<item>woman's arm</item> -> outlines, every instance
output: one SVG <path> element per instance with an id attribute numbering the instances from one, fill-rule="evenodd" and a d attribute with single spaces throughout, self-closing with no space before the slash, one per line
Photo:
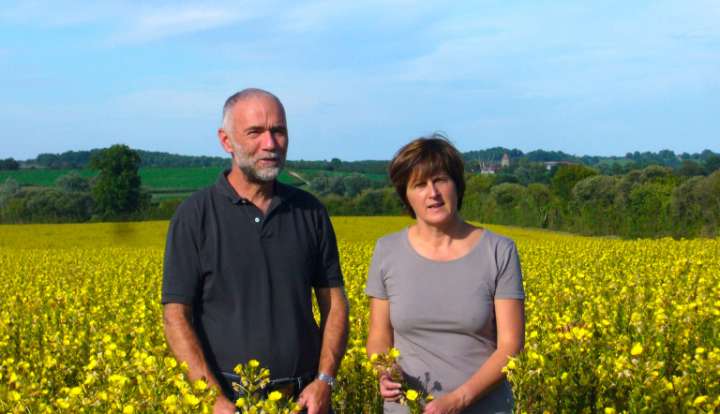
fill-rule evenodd
<path id="1" fill-rule="evenodd" d="M 425 409 L 424 414 L 454 414 L 462 411 L 483 396 L 486 392 L 503 379 L 505 375 L 501 370 L 508 363 L 508 357 L 517 355 L 524 347 L 524 301 L 517 299 L 496 299 L 494 303 L 497 327 L 497 348 L 486 361 L 466 382 L 456 389 L 442 397 L 429 403 Z"/>
<path id="2" fill-rule="evenodd" d="M 388 300 L 381 299 L 370 297 L 370 314 L 368 338 L 366 348 L 368 355 L 385 353 L 392 347 L 394 342 L 392 325 L 390 321 L 389 306 Z M 401 384 L 391 381 L 387 375 L 382 375 L 379 379 L 381 396 L 387 400 L 395 400 L 399 397 Z"/>

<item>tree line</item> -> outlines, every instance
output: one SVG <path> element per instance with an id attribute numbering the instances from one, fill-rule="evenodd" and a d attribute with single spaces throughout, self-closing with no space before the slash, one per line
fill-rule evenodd
<path id="1" fill-rule="evenodd" d="M 707 154 L 699 161 L 685 160 L 673 168 L 655 164 L 621 174 L 605 174 L 602 169 L 579 164 L 560 165 L 549 169 L 542 163 L 521 159 L 493 174 L 467 173 L 467 188 L 462 213 L 466 218 L 482 222 L 552 229 L 591 235 L 612 235 L 624 237 L 676 237 L 717 236 L 720 229 L 720 160 L 715 154 Z M 125 220 L 168 219 L 182 199 L 173 199 L 152 203 L 148 194 L 142 192 L 138 170 L 142 164 L 140 153 L 122 145 L 95 152 L 87 165 L 100 173 L 89 180 L 74 172 L 59 177 L 52 188 L 22 187 L 10 179 L 0 185 L 0 222 L 79 222 L 91 220 Z M 306 189 L 317 194 L 333 215 L 394 215 L 403 213 L 403 208 L 393 190 L 386 181 L 372 180 L 360 173 L 334 174 L 325 167 L 328 172 L 315 175 L 306 185 Z M 329 165 L 339 168 L 341 161 L 331 160 Z M 321 164 L 307 164 L 306 167 L 317 167 Z"/>
<path id="2" fill-rule="evenodd" d="M 591 235 L 619 236 L 627 238 L 650 237 L 715 237 L 720 235 L 720 169 L 709 171 L 703 169 L 703 173 L 695 176 L 684 175 L 682 170 L 653 165 L 618 176 L 603 175 L 597 170 L 578 164 L 573 164 L 538 173 L 537 181 L 521 181 L 529 176 L 523 172 L 519 177 L 507 172 L 495 175 L 468 174 L 466 178 L 466 190 L 461 214 L 468 219 L 488 223 L 542 228 Z M 403 209 L 393 188 L 367 189 L 352 197 L 345 197 L 335 194 L 326 194 L 321 198 L 332 215 L 381 215 L 402 213 Z"/>
<path id="3" fill-rule="evenodd" d="M 57 178 L 53 187 L 21 187 L 14 179 L 7 179 L 0 187 L 0 223 L 73 222 L 119 220 L 135 220 L 144 218 L 142 212 L 150 207 L 150 196 L 142 192 L 139 173 L 140 159 L 137 152 L 124 145 L 115 145 L 107 149 L 95 152 L 88 163 L 88 167 L 98 171 L 98 175 L 88 180 L 74 171 Z"/>
<path id="4" fill-rule="evenodd" d="M 486 149 L 464 152 L 463 156 L 470 170 L 479 163 L 499 163 L 504 154 L 508 155 L 514 164 L 537 164 L 547 162 L 567 162 L 591 166 L 606 175 L 620 175 L 652 165 L 659 165 L 676 169 L 684 167 L 689 168 L 709 162 L 720 163 L 720 155 L 708 149 L 698 153 L 689 153 L 685 152 L 678 154 L 670 150 L 663 150 L 656 152 L 629 152 L 622 156 L 596 156 L 588 155 L 576 156 L 560 151 L 535 150 L 526 153 L 518 149 L 511 149 L 503 147 L 495 147 Z M 29 167 L 59 169 L 87 167 L 95 154 L 99 153 L 103 149 L 93 149 L 85 151 L 68 151 L 61 153 L 43 153 L 32 159 L 20 162 L 13 159 L 0 160 L 0 169 L 15 169 L 19 167 Z M 227 157 L 195 156 L 181 155 L 155 151 L 136 150 L 140 158 L 140 167 L 222 167 L 230 165 Z M 293 169 L 309 169 L 364 173 L 385 174 L 389 160 L 374 160 L 344 161 L 336 158 L 329 160 L 287 160 L 287 167 Z"/>

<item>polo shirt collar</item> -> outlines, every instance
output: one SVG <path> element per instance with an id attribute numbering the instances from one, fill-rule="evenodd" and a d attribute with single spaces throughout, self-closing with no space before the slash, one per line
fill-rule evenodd
<path id="1" fill-rule="evenodd" d="M 238 194 L 229 182 L 227 177 L 231 170 L 226 168 L 224 171 L 220 173 L 216 182 L 215 185 L 216 190 L 229 199 L 234 204 L 239 204 L 245 199 L 239 196 Z M 297 190 L 294 186 L 287 185 L 275 180 L 274 183 L 274 192 L 268 212 L 269 212 L 292 197 Z"/>

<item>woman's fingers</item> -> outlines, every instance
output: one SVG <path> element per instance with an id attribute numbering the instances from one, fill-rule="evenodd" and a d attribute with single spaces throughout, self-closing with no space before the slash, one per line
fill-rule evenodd
<path id="1" fill-rule="evenodd" d="M 391 381 L 388 377 L 383 375 L 380 379 L 380 392 L 382 397 L 387 400 L 393 401 L 398 399 L 400 395 L 401 384 L 396 382 Z"/>

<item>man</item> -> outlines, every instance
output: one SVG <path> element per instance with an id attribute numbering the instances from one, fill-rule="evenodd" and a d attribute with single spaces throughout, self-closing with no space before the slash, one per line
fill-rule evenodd
<path id="1" fill-rule="evenodd" d="M 335 237 L 326 209 L 308 193 L 280 183 L 276 179 L 284 163 L 288 144 L 288 133 L 284 108 L 276 96 L 260 89 L 246 89 L 231 96 L 224 105 L 222 127 L 217 131 L 221 145 L 232 157 L 232 168 L 220 175 L 215 185 L 194 194 L 179 207 L 171 221 L 166 246 L 162 295 L 165 335 L 175 358 L 188 364 L 190 381 L 202 378 L 222 390 L 214 407 L 214 413 L 235 413 L 233 392 L 230 386 L 234 365 L 256 359 L 271 370 L 271 387 L 292 393 L 309 414 L 326 414 L 329 408 L 331 387 L 346 346 L 348 305 L 344 292 Z M 313 318 L 311 292 L 314 288 L 322 321 L 319 328 Z"/>

